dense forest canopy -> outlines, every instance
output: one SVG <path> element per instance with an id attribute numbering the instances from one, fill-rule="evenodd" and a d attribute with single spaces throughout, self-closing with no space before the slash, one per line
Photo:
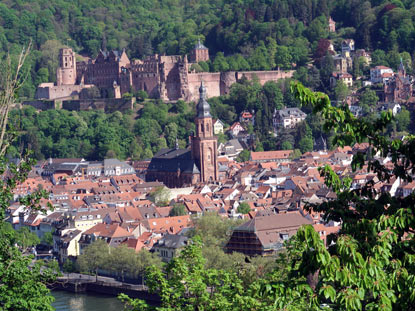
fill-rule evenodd
<path id="1" fill-rule="evenodd" d="M 413 56 L 415 45 L 415 11 L 412 0 L 401 1 L 321 0 L 188 0 L 123 1 L 119 0 L 85 1 L 42 0 L 36 1 L 24 0 L 14 1 L 7 0 L 0 3 L 0 52 L 16 52 L 31 39 L 35 49 L 27 66 L 32 72 L 20 95 L 32 98 L 36 84 L 55 80 L 58 49 L 66 44 L 82 55 L 93 56 L 101 49 L 126 49 L 131 58 L 140 58 L 154 53 L 185 54 L 201 38 L 210 50 L 212 58 L 219 52 L 223 52 L 227 58 L 228 67 L 217 64 L 217 68 L 223 70 L 235 68 L 232 63 L 241 62 L 240 57 L 248 58 L 251 69 L 267 69 L 277 66 L 288 68 L 291 64 L 304 65 L 317 47 L 318 40 L 322 38 L 349 37 L 355 39 L 357 47 L 375 50 L 406 52 Z M 336 22 L 338 30 L 337 34 L 329 34 L 327 27 L 327 18 L 330 14 Z M 270 55 L 273 61 L 263 62 Z"/>

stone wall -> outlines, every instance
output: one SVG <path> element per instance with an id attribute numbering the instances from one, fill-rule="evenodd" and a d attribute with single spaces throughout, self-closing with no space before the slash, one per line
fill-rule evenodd
<path id="1" fill-rule="evenodd" d="M 275 71 L 249 71 L 237 72 L 236 74 L 236 78 L 237 80 L 241 79 L 245 76 L 248 80 L 252 80 L 255 76 L 258 78 L 260 84 L 262 85 L 269 81 L 273 81 L 276 82 L 281 79 L 287 78 L 291 78 L 294 74 L 294 70 L 287 71 L 277 70 Z"/>
<path id="2" fill-rule="evenodd" d="M 133 107 L 135 100 L 131 99 L 124 99 L 96 99 L 74 100 L 62 101 L 62 108 L 68 110 L 80 111 L 85 110 L 103 110 L 108 113 L 111 113 L 117 111 L 124 111 L 133 109 Z"/>
<path id="3" fill-rule="evenodd" d="M 51 83 L 47 83 L 45 84 L 41 84 L 37 89 L 35 97 L 37 99 L 50 99 L 50 100 L 62 98 L 73 97 L 77 97 L 82 90 L 83 89 L 92 87 L 94 85 L 65 85 L 55 86 Z"/>
<path id="4" fill-rule="evenodd" d="M 204 72 L 200 73 L 188 73 L 188 79 L 189 101 L 199 101 L 199 88 L 202 80 L 204 82 L 206 89 L 207 97 L 215 97 L 221 95 L 220 89 L 220 85 L 221 73 L 210 73 Z"/>
<path id="5" fill-rule="evenodd" d="M 142 90 L 146 91 L 148 95 L 152 98 L 157 98 L 159 95 L 159 75 L 156 73 L 146 72 L 148 73 L 140 72 L 133 72 L 132 75 L 132 85 L 135 91 L 136 90 Z"/>
<path id="6" fill-rule="evenodd" d="M 46 110 L 55 109 L 56 105 L 55 106 L 55 101 L 51 100 L 36 100 L 32 101 L 25 101 L 21 103 L 24 105 L 29 105 L 39 110 L 43 110 L 42 111 Z"/>

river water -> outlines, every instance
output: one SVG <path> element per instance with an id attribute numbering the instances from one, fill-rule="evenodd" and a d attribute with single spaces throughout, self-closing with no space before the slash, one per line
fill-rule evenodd
<path id="1" fill-rule="evenodd" d="M 55 302 L 51 305 L 58 311 L 119 311 L 123 310 L 123 305 L 117 298 L 113 296 L 90 294 L 77 294 L 69 292 L 63 291 L 51 291 L 52 295 L 55 299 Z"/>

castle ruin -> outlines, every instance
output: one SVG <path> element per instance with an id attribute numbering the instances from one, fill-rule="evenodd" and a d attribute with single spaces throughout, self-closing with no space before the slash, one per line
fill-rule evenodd
<path id="1" fill-rule="evenodd" d="M 213 97 L 227 94 L 232 84 L 244 77 L 250 80 L 257 77 L 261 85 L 268 81 L 278 81 L 279 79 L 292 77 L 294 71 L 284 71 L 278 70 L 270 71 L 206 72 L 196 72 L 191 70 L 191 64 L 209 60 L 209 50 L 199 41 L 188 55 L 174 55 L 168 56 L 155 54 L 142 60 L 130 61 L 125 51 L 100 51 L 94 60 L 76 62 L 75 53 L 69 48 L 61 49 L 59 56 L 59 67 L 57 71 L 57 83 L 43 83 L 37 88 L 36 99 L 63 99 L 79 95 L 82 89 L 96 86 L 101 89 L 115 88 L 120 91 L 118 96 L 128 92 L 142 90 L 146 91 L 151 98 L 159 98 L 166 101 L 184 100 L 189 101 L 197 101 L 199 96 L 199 87 L 202 81 L 208 91 L 207 97 Z"/>

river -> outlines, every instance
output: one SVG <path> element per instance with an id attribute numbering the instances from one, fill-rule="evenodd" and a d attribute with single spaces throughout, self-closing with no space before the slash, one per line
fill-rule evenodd
<path id="1" fill-rule="evenodd" d="M 52 295 L 55 299 L 55 302 L 51 305 L 58 311 L 118 311 L 123 310 L 123 305 L 116 297 L 112 296 L 92 294 L 77 294 L 64 291 L 52 291 Z"/>

